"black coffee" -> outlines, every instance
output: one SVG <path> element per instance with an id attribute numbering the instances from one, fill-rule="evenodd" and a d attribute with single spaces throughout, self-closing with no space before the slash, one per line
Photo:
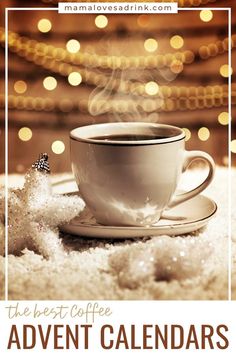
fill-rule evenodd
<path id="1" fill-rule="evenodd" d="M 98 140 L 109 141 L 141 141 L 146 140 L 165 139 L 169 137 L 165 136 L 152 135 L 144 134 L 120 134 L 118 135 L 112 134 L 110 135 L 105 135 L 92 137 L 92 139 Z"/>

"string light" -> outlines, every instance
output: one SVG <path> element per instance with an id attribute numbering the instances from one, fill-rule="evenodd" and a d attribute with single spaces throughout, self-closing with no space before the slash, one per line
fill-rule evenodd
<path id="1" fill-rule="evenodd" d="M 77 53 L 80 49 L 80 42 L 78 40 L 72 39 L 68 41 L 66 45 L 67 51 L 71 53 Z"/>
<path id="2" fill-rule="evenodd" d="M 50 76 L 46 77 L 43 81 L 43 85 L 45 89 L 50 91 L 54 90 L 57 86 L 57 81 L 54 77 Z"/>
<path id="3" fill-rule="evenodd" d="M 62 141 L 58 140 L 57 140 L 53 142 L 51 146 L 52 151 L 56 154 L 62 154 L 65 150 L 65 145 Z"/>
<path id="4" fill-rule="evenodd" d="M 228 112 L 221 112 L 218 116 L 218 122 L 222 125 L 227 125 L 229 122 L 229 116 Z"/>
<path id="5" fill-rule="evenodd" d="M 172 0 L 169 2 L 178 2 L 178 6 L 181 7 L 189 7 L 194 6 L 192 7 L 200 6 L 201 4 L 205 5 L 208 3 L 213 3 L 217 1 L 218 0 L 181 0 L 175 1 L 177 0 Z M 59 0 L 41 0 L 45 3 L 47 3 L 58 4 Z M 64 2 L 71 2 L 71 0 L 64 0 Z M 146 0 L 146 2 L 153 2 L 153 0 Z M 80 0 L 74 0 L 74 2 L 80 2 Z M 162 2 L 166 0 L 161 0 L 158 2 Z M 85 0 L 85 2 L 88 2 L 90 0 Z M 136 1 L 139 2 L 143 2 L 140 0 Z"/>
<path id="6" fill-rule="evenodd" d="M 162 111 L 177 111 L 202 109 L 207 108 L 228 106 L 228 96 L 227 85 L 218 86 L 196 87 L 181 87 L 171 86 L 173 87 L 163 86 L 159 87 L 159 92 L 153 101 L 156 104 L 151 106 L 149 111 L 158 110 Z M 21 109 L 41 111 L 39 110 L 51 111 L 55 109 L 63 110 L 60 105 L 62 101 L 58 102 L 48 97 L 44 98 L 40 97 L 18 96 L 9 95 L 8 100 L 9 109 Z M 140 95 L 146 94 L 145 90 L 145 86 L 132 83 L 129 87 L 128 92 L 130 93 L 139 95 L 139 100 L 147 100 L 147 98 L 140 98 Z M 74 101 L 76 102 L 71 101 L 71 110 L 75 108 L 83 112 L 87 112 L 87 108 L 88 104 L 86 100 Z M 232 84 L 232 104 L 236 104 L 236 85 Z M 0 95 L 0 106 L 4 108 L 4 95 Z M 137 92 L 131 90 L 133 85 L 135 85 Z M 162 105 L 158 104 L 160 100 L 165 103 Z M 108 103 L 112 108 L 112 103 Z M 147 106 L 145 102 L 145 107 Z"/>
<path id="7" fill-rule="evenodd" d="M 208 95 L 212 95 L 216 97 L 223 97 L 224 95 L 228 93 L 228 85 L 215 85 L 211 86 L 160 86 L 160 88 L 161 92 L 164 97 L 172 97 L 176 98 L 183 97 L 201 97 L 205 98 Z M 236 84 L 234 82 L 232 85 L 232 92 L 235 92 L 236 88 Z"/>
<path id="8" fill-rule="evenodd" d="M 147 83 L 146 82 L 145 88 L 145 92 L 149 95 L 156 95 L 158 93 L 159 89 L 159 87 L 157 83 L 152 81 L 151 81 Z"/>
<path id="9" fill-rule="evenodd" d="M 178 0 L 179 7 L 192 6 L 197 7 L 195 6 L 200 6 L 201 4 L 206 5 L 208 3 L 213 3 L 217 1 L 218 0 Z"/>
<path id="10" fill-rule="evenodd" d="M 227 95 L 222 95 L 217 93 L 214 97 L 212 92 L 205 97 L 198 97 L 197 99 L 191 95 L 189 89 L 189 95 L 188 99 L 180 100 L 176 102 L 169 100 L 167 105 L 164 107 L 168 107 L 169 111 L 177 107 L 177 109 L 195 109 L 199 108 L 217 106 L 225 104 L 225 99 L 227 99 Z M 48 58 L 43 58 L 45 62 L 44 65 L 49 68 L 53 70 L 57 70 L 59 64 L 55 61 L 49 61 Z M 88 78 L 88 82 L 96 83 L 92 78 L 95 73 L 89 73 L 85 70 L 84 73 Z M 125 65 L 127 65 L 127 62 L 132 63 L 132 58 L 127 57 L 124 61 Z M 24 40 L 21 47 L 23 48 L 19 49 L 20 55 L 24 51 L 25 45 Z M 53 46 L 46 46 L 48 52 L 51 56 L 49 49 L 53 52 Z M 105 61 L 105 57 L 97 56 L 99 62 Z M 146 64 L 151 62 L 150 57 L 146 57 L 145 60 L 145 68 Z M 105 64 L 106 68 L 107 63 L 114 61 L 109 59 L 111 57 L 107 57 Z M 100 79 L 103 85 L 105 77 L 99 76 L 99 81 Z M 73 67 L 68 65 L 64 67 L 70 71 Z M 145 89 L 144 91 L 142 85 L 138 85 L 141 87 L 139 91 L 145 93 Z M 117 57 L 117 62 L 121 61 L 121 57 Z M 70 56 L 70 60 L 74 60 L 74 56 Z M 32 55 L 32 51 L 27 54 Z M 128 82 L 127 84 L 126 90 L 128 90 Z M 59 65 L 67 65 L 62 63 Z M 58 51 L 55 55 L 56 56 L 58 55 Z M 89 60 L 93 60 L 90 57 Z M 171 88 L 171 94 L 173 93 Z M 159 90 L 155 93 L 156 95 Z M 103 62 L 102 67 L 104 66 Z M 168 62 L 170 61 L 168 58 Z M 140 59 L 140 63 L 142 62 Z M 67 75 L 69 74 L 67 71 Z"/>
<path id="11" fill-rule="evenodd" d="M 46 33 L 50 31 L 52 27 L 52 26 L 51 22 L 47 19 L 41 19 L 40 21 L 39 19 L 37 26 L 39 31 L 43 33 Z"/>
<path id="12" fill-rule="evenodd" d="M 100 86 L 101 87 L 105 87 L 108 81 L 108 77 L 102 74 L 96 74 L 93 72 L 89 72 L 85 69 L 81 69 L 80 71 L 84 82 L 97 86 L 98 82 Z M 133 83 L 128 81 L 123 81 L 121 86 L 120 84 L 120 80 L 114 78 L 113 83 L 113 88 L 118 90 L 120 92 L 127 93 L 131 91 L 135 94 L 143 94 L 144 90 L 140 84 Z M 54 65 L 50 65 L 50 67 L 51 71 L 58 72 L 63 75 L 67 75 L 75 68 L 71 66 L 64 63 L 65 64 L 59 64 L 58 62 L 54 62 Z"/>
<path id="13" fill-rule="evenodd" d="M 195 97 L 181 97 L 177 99 L 165 98 L 166 99 L 158 98 L 153 99 L 147 98 L 139 98 L 139 105 L 147 112 L 170 112 L 202 109 L 214 107 L 228 106 L 228 99 L 227 94 L 219 99 L 211 95 Z M 73 101 L 68 99 L 65 102 L 54 100 L 48 97 L 44 98 L 40 97 L 18 96 L 9 95 L 8 102 L 9 109 L 44 111 L 56 111 L 69 112 L 73 110 L 77 110 L 81 112 L 88 113 L 88 100 L 77 100 Z M 118 107 L 122 107 L 122 112 L 132 113 L 137 111 L 137 109 L 133 99 L 129 99 L 128 101 L 120 100 L 106 102 L 106 112 L 119 112 Z M 100 106 L 104 105 L 104 101 L 98 100 L 96 103 L 97 108 L 94 108 L 98 111 Z M 0 106 L 4 107 L 5 100 L 4 95 L 0 95 Z M 236 95 L 232 95 L 232 104 L 236 104 Z"/>
<path id="14" fill-rule="evenodd" d="M 150 52 L 154 52 L 156 51 L 158 47 L 158 43 L 155 39 L 151 38 L 147 39 L 146 39 L 144 43 L 144 47 L 146 51 Z"/>
<path id="15" fill-rule="evenodd" d="M 28 40 L 24 37 L 20 37 L 11 45 L 11 34 L 9 34 L 9 48 L 14 52 L 30 61 L 34 61 L 37 65 L 41 65 L 51 70 L 62 61 L 65 63 L 72 63 L 76 65 L 83 65 L 87 67 L 98 67 L 114 69 L 120 68 L 122 69 L 144 67 L 148 69 L 169 66 L 171 65 L 172 61 L 176 59 L 188 64 L 192 63 L 194 59 L 194 53 L 188 50 L 183 52 L 168 53 L 161 55 L 154 55 L 135 57 L 113 56 L 111 61 L 109 56 L 92 55 L 88 53 L 81 53 L 81 52 L 73 54 L 69 53 L 61 48 L 57 48 L 51 45 L 47 45 L 36 41 Z M 1 37 L 1 33 L 4 35 L 3 31 L 0 31 L 0 35 Z M 0 37 L 0 38 L 3 43 L 4 39 Z"/>
<path id="16" fill-rule="evenodd" d="M 221 76 L 226 78 L 230 76 L 231 74 L 232 76 L 233 70 L 231 67 L 230 68 L 228 64 L 225 64 L 220 67 L 220 72 Z"/>
<path id="17" fill-rule="evenodd" d="M 213 12 L 210 10 L 202 10 L 200 13 L 200 19 L 204 22 L 208 22 L 212 20 L 213 16 Z"/>
<path id="18" fill-rule="evenodd" d="M 29 141 L 32 137 L 32 132 L 30 128 L 26 127 L 22 127 L 18 132 L 18 135 L 19 139 L 25 142 L 25 141 Z"/>
<path id="19" fill-rule="evenodd" d="M 102 15 L 98 15 L 97 17 L 96 15 L 95 21 L 95 25 L 99 28 L 105 28 L 108 24 L 108 20 L 106 16 Z"/>
<path id="20" fill-rule="evenodd" d="M 226 38 L 223 40 L 217 40 L 216 42 L 201 46 L 198 51 L 201 58 L 204 59 L 204 60 L 210 58 L 208 57 L 213 57 L 228 51 L 229 47 L 229 40 L 230 39 Z M 235 48 L 236 46 L 236 36 L 235 34 L 231 36 L 231 48 Z"/>
<path id="21" fill-rule="evenodd" d="M 35 53 L 32 58 L 32 54 L 28 55 L 26 51 L 25 56 L 27 60 L 34 61 L 36 64 L 44 66 L 47 69 L 49 65 L 51 71 L 58 73 L 65 76 L 68 76 L 70 72 L 76 69 L 76 68 L 66 63 L 61 63 L 57 60 L 46 58 L 42 63 L 42 56 Z M 101 87 L 105 87 L 107 83 L 107 77 L 101 74 L 95 74 L 94 72 L 90 72 L 86 69 L 81 69 L 80 71 L 84 82 L 97 86 L 98 82 Z M 114 89 L 116 89 L 120 92 L 129 93 L 132 85 L 127 81 L 123 81 L 123 85 L 120 85 L 120 80 L 114 79 Z M 205 89 L 200 86 L 198 87 L 193 87 L 187 90 L 187 95 L 204 95 L 208 93 L 207 88 Z M 186 51 L 184 54 L 185 62 L 190 63 L 194 58 L 191 52 Z M 221 95 L 224 90 L 219 86 L 209 87 L 211 89 L 210 93 L 212 92 L 212 88 L 214 88 L 214 92 Z M 164 60 L 166 57 L 166 65 L 168 64 L 167 61 L 171 60 L 170 53 L 165 56 L 167 57 L 161 56 L 160 58 L 163 67 Z M 178 95 L 184 95 L 179 88 L 173 87 L 173 95 L 175 96 L 177 91 L 182 93 Z M 146 57 L 148 66 L 146 67 L 148 68 L 150 64 L 150 59 L 154 59 L 150 56 Z M 174 57 L 180 57 L 183 53 L 176 52 Z M 136 59 L 135 66 L 136 68 L 139 64 L 139 58 L 134 58 Z M 122 57 L 117 57 L 118 62 L 122 64 Z M 138 87 L 137 93 L 142 95 L 143 91 L 142 89 L 140 92 Z M 127 62 L 128 58 L 125 58 L 125 64 L 127 67 Z M 140 58 L 140 63 L 143 63 L 141 56 Z M 167 90 L 164 91 L 169 92 L 169 86 Z M 135 65 L 132 61 L 130 64 Z M 155 56 L 158 60 L 159 56 Z M 103 60 L 103 56 L 99 58 Z M 3 34 L 0 30 L 0 35 Z M 132 92 L 135 94 L 136 90 Z M 20 56 L 23 56 L 22 52 Z M 182 92 L 186 92 L 186 89 Z M 38 44 L 35 40 L 37 46 Z M 37 61 L 40 60 L 40 62 Z M 97 64 L 100 65 L 100 63 Z"/>
<path id="22" fill-rule="evenodd" d="M 78 86 L 82 81 L 82 78 L 80 73 L 78 72 L 71 72 L 68 77 L 68 83 L 69 81 L 70 85 L 74 86 Z"/>
<path id="23" fill-rule="evenodd" d="M 198 131 L 198 136 L 201 141 L 206 141 L 208 140 L 210 136 L 210 132 L 208 128 L 204 127 L 201 127 Z"/>
<path id="24" fill-rule="evenodd" d="M 184 41 L 182 37 L 178 35 L 173 35 L 175 36 L 171 37 L 170 42 L 171 47 L 175 49 L 179 49 L 183 47 L 184 43 Z"/>
<path id="25" fill-rule="evenodd" d="M 184 130 L 185 134 L 185 141 L 186 141 L 190 140 L 191 136 L 191 131 L 187 128 L 181 128 Z"/>
<path id="26" fill-rule="evenodd" d="M 19 80 L 20 81 L 16 81 L 14 84 L 14 89 L 16 93 L 21 94 L 25 93 L 27 89 L 27 85 L 25 81 Z"/>

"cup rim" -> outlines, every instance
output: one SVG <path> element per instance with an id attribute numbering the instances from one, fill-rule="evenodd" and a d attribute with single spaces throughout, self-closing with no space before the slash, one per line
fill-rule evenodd
<path id="1" fill-rule="evenodd" d="M 85 143 L 104 145 L 126 145 L 124 146 L 131 145 L 149 145 L 170 143 L 177 141 L 182 140 L 186 137 L 184 130 L 178 127 L 171 125 L 158 123 L 138 122 L 113 122 L 111 123 L 106 123 L 92 124 L 84 126 L 79 127 L 74 129 L 70 132 L 70 139 Z M 124 127 L 124 126 L 132 128 L 134 126 L 138 128 L 145 127 L 159 128 L 163 128 L 167 130 L 176 130 L 176 135 L 165 138 L 158 139 L 142 140 L 129 141 L 121 140 L 99 140 L 92 137 L 80 136 L 78 134 L 86 135 L 86 131 L 89 130 L 91 134 L 97 128 L 105 130 L 109 128 Z M 101 136 L 103 134 L 100 132 Z"/>

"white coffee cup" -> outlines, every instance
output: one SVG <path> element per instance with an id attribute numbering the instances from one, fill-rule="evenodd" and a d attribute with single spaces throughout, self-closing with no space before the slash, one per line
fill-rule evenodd
<path id="1" fill-rule="evenodd" d="M 70 131 L 72 169 L 81 194 L 85 202 L 98 222 L 105 225 L 115 225 L 148 226 L 159 220 L 163 211 L 167 208 L 173 207 L 195 196 L 204 190 L 211 183 L 214 173 L 215 165 L 210 155 L 201 151 L 185 151 L 185 134 L 183 130 L 177 127 L 161 124 L 131 122 L 123 123 L 114 123 L 98 124 L 80 127 Z M 182 173 L 196 159 L 204 160 L 208 164 L 209 172 L 204 182 L 192 190 L 179 195 L 174 195 Z M 141 140 L 111 140 L 114 136 L 119 139 L 118 135 L 136 135 L 137 139 L 141 136 L 149 136 Z M 100 139 L 106 135 L 106 140 Z"/>

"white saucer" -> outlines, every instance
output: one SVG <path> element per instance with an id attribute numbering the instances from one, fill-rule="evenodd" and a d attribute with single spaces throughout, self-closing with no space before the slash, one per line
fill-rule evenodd
<path id="1" fill-rule="evenodd" d="M 99 238 L 132 238 L 148 236 L 172 235 L 179 235 L 192 232 L 206 225 L 216 212 L 217 206 L 215 202 L 206 196 L 199 195 L 165 212 L 162 219 L 158 223 L 148 227 L 140 227 L 132 226 L 128 227 L 112 226 L 105 226 L 97 223 L 95 219 L 87 208 L 77 217 L 70 221 L 71 222 L 60 227 L 60 230 L 66 233 L 81 236 Z M 74 194 L 76 193 L 70 193 L 67 195 Z"/>

